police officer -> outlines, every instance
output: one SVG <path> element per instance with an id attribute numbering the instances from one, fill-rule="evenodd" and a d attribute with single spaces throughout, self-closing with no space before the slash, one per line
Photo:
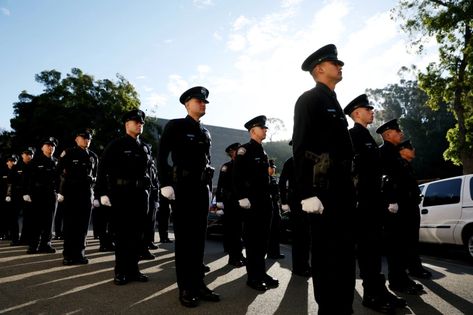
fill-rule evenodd
<path id="1" fill-rule="evenodd" d="M 293 139 L 293 151 L 295 171 L 296 193 L 302 204 L 302 210 L 310 214 L 312 241 L 312 275 L 315 299 L 319 307 L 318 314 L 351 314 L 355 281 L 355 262 L 353 233 L 354 190 L 351 173 L 353 151 L 346 118 L 338 102 L 334 91 L 336 84 L 342 80 L 342 68 L 344 63 L 338 59 L 336 45 L 330 44 L 319 49 L 309 56 L 302 64 L 302 70 L 309 71 L 317 85 L 300 96 L 295 105 Z"/>
<path id="2" fill-rule="evenodd" d="M 280 201 L 280 195 L 277 177 L 276 176 L 276 167 L 274 159 L 269 159 L 269 165 L 268 170 L 270 182 L 270 192 L 272 207 L 272 215 L 270 233 L 268 248 L 267 257 L 271 259 L 282 259 L 286 256 L 280 252 L 280 242 L 281 224 Z"/>
<path id="3" fill-rule="evenodd" d="M 241 267 L 245 265 L 246 259 L 242 253 L 242 220 L 241 211 L 238 204 L 238 200 L 235 195 L 233 187 L 233 168 L 237 150 L 241 143 L 236 142 L 226 147 L 225 151 L 231 160 L 223 164 L 220 170 L 216 194 L 217 207 L 224 210 L 223 224 L 224 228 L 224 247 L 229 255 L 228 264 L 235 267 Z"/>
<path id="4" fill-rule="evenodd" d="M 85 256 L 86 237 L 88 230 L 92 206 L 91 202 L 92 196 L 92 187 L 96 181 L 98 162 L 98 158 L 96 154 L 89 149 L 92 138 L 92 131 L 88 129 L 80 129 L 75 134 L 75 138 L 76 146 L 65 150 L 61 154 L 58 163 L 58 172 L 60 175 L 60 183 L 58 195 L 58 202 L 63 204 L 63 226 L 64 238 L 63 261 L 63 265 L 87 264 L 88 260 Z"/>
<path id="5" fill-rule="evenodd" d="M 408 193 L 407 187 L 412 184 L 408 182 L 403 161 L 401 157 L 397 146 L 402 143 L 404 135 L 398 124 L 397 119 L 393 119 L 380 126 L 376 131 L 383 139 L 383 143 L 380 148 L 381 164 L 381 169 L 383 177 L 382 184 L 382 189 L 385 213 L 384 224 L 387 252 L 389 286 L 392 290 L 410 294 L 417 294 L 423 291 L 423 286 L 409 278 L 406 271 L 407 265 L 405 251 L 407 245 L 404 232 L 404 224 L 406 224 L 408 206 L 410 202 L 407 197 Z"/>
<path id="6" fill-rule="evenodd" d="M 244 126 L 249 131 L 250 137 L 250 141 L 239 148 L 237 154 L 234 164 L 233 179 L 236 195 L 240 207 L 243 214 L 243 235 L 246 252 L 247 262 L 246 266 L 247 272 L 247 285 L 252 288 L 259 291 L 265 291 L 269 288 L 273 288 L 279 286 L 279 281 L 266 273 L 265 256 L 267 252 L 271 222 L 272 210 L 270 191 L 270 180 L 268 170 L 269 164 L 268 157 L 261 143 L 266 137 L 267 128 L 266 123 L 266 116 L 262 115 L 249 120 Z"/>
<path id="7" fill-rule="evenodd" d="M 278 183 L 281 199 L 281 210 L 290 213 L 292 244 L 292 273 L 299 276 L 306 277 L 310 277 L 311 272 L 309 260 L 310 252 L 310 232 L 309 217 L 307 213 L 302 211 L 300 201 L 297 200 L 295 194 L 294 161 L 292 156 L 284 162 Z M 292 147 L 292 139 L 288 144 Z"/>
<path id="8" fill-rule="evenodd" d="M 21 234 L 19 242 L 20 245 L 29 245 L 33 221 L 32 220 L 31 203 L 27 202 L 22 199 L 21 201 L 22 221 Z M 21 154 L 21 161 L 17 164 L 18 168 L 18 172 L 21 177 L 21 195 L 24 194 L 23 190 L 25 186 L 25 176 L 28 172 L 28 168 L 30 167 L 30 163 L 33 158 L 35 151 L 35 147 L 27 147 Z"/>
<path id="9" fill-rule="evenodd" d="M 53 137 L 49 137 L 42 140 L 41 152 L 35 155 L 31 162 L 31 166 L 25 175 L 25 186 L 23 198 L 25 202 L 32 202 L 32 232 L 27 254 L 42 253 L 54 253 L 57 251 L 51 246 L 52 226 L 57 203 L 56 198 L 56 191 L 58 183 L 57 172 L 57 160 L 53 155 L 59 141 Z"/>
<path id="10" fill-rule="evenodd" d="M 405 217 L 403 229 L 403 234 L 406 238 L 406 243 L 407 267 L 410 276 L 424 279 L 428 279 L 432 277 L 432 273 L 423 267 L 419 254 L 419 239 L 420 213 L 419 204 L 421 200 L 420 194 L 421 195 L 413 169 L 411 164 L 415 157 L 415 149 L 410 140 L 405 140 L 398 145 L 399 152 L 401 156 L 403 164 L 403 175 L 406 185 L 402 186 L 405 193 L 405 205 L 400 205 L 399 214 Z"/>
<path id="11" fill-rule="evenodd" d="M 356 182 L 357 202 L 356 215 L 357 257 L 364 290 L 362 304 L 367 307 L 382 312 L 393 313 L 395 306 L 402 307 L 406 305 L 405 301 L 392 295 L 385 287 L 385 276 L 381 273 L 382 261 L 382 236 L 384 208 L 381 193 L 381 166 L 378 146 L 366 127 L 373 122 L 374 117 L 373 106 L 370 105 L 366 94 L 362 94 L 351 101 L 344 109 L 344 113 L 352 118 L 355 126 L 349 130 L 353 143 L 355 154 L 354 166 Z"/>
<path id="12" fill-rule="evenodd" d="M 17 166 L 18 158 L 17 154 L 8 155 L 6 162 L 7 167 L 3 176 L 4 184 L 4 196 L 5 206 L 3 210 L 7 216 L 5 221 L 7 225 L 8 235 L 11 241 L 10 245 L 13 246 L 19 245 L 19 219 L 22 201 L 21 182 L 21 173 L 19 173 L 19 169 Z"/>
<path id="13" fill-rule="evenodd" d="M 148 282 L 148 277 L 139 271 L 138 263 L 143 241 L 143 227 L 148 210 L 148 203 L 150 184 L 150 180 L 148 164 L 151 157 L 149 147 L 140 139 L 145 121 L 145 112 L 136 109 L 125 113 L 122 119 L 125 129 L 125 135 L 109 143 L 102 154 L 98 170 L 97 182 L 95 188 L 95 196 L 99 197 L 101 205 L 111 207 L 112 223 L 115 234 L 115 273 L 114 284 L 123 285 L 131 281 Z"/>
<path id="14" fill-rule="evenodd" d="M 209 190 L 214 169 L 210 166 L 210 152 L 211 140 L 210 133 L 201 125 L 200 118 L 206 114 L 206 105 L 209 92 L 205 87 L 196 86 L 184 92 L 179 100 L 185 107 L 187 114 L 186 118 L 170 120 L 165 126 L 158 149 L 158 175 L 161 187 L 161 194 L 173 203 L 173 222 L 175 237 L 175 259 L 177 282 L 179 290 L 179 300 L 182 305 L 188 307 L 198 306 L 200 300 L 217 301 L 221 300 L 218 294 L 208 288 L 203 281 L 204 275 L 202 270 L 209 205 Z"/>
<path id="15" fill-rule="evenodd" d="M 156 258 L 150 251 L 150 249 L 158 249 L 158 246 L 154 242 L 156 219 L 156 213 L 159 201 L 159 187 L 157 175 L 157 167 L 153 158 L 149 162 L 149 171 L 151 182 L 149 197 L 149 208 L 147 214 L 147 218 L 144 227 L 144 232 L 143 245 L 142 252 L 140 256 L 140 260 L 152 260 Z M 151 145 L 148 150 L 151 152 Z"/>

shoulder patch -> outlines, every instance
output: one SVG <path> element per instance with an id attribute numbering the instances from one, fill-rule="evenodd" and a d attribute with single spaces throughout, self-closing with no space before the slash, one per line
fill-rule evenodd
<path id="1" fill-rule="evenodd" d="M 226 172 L 228 168 L 226 165 L 223 165 L 221 169 L 222 172 Z"/>
<path id="2" fill-rule="evenodd" d="M 61 158 L 65 156 L 66 154 L 66 150 L 62 151 L 62 152 L 60 156 Z"/>
<path id="3" fill-rule="evenodd" d="M 244 147 L 240 147 L 237 152 L 237 155 L 244 155 L 246 153 L 246 149 Z"/>

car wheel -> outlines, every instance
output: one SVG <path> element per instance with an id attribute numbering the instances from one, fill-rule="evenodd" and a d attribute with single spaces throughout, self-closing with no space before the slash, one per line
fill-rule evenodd
<path id="1" fill-rule="evenodd" d="M 468 253 L 471 259 L 473 259 L 473 234 L 471 231 L 470 233 L 466 239 L 466 245 Z"/>

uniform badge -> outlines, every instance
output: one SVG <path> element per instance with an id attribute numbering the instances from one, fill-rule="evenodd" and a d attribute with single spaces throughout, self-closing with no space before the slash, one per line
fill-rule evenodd
<path id="1" fill-rule="evenodd" d="M 228 168 L 225 164 L 224 166 L 222 166 L 221 170 L 222 172 L 226 172 Z"/>
<path id="2" fill-rule="evenodd" d="M 240 147 L 237 152 L 237 155 L 244 155 L 246 153 L 246 149 L 244 147 Z"/>

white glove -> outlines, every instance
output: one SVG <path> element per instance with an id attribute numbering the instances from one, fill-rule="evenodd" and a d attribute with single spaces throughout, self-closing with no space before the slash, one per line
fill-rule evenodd
<path id="1" fill-rule="evenodd" d="M 99 208 L 100 206 L 100 201 L 96 199 L 94 199 L 93 202 L 93 207 L 95 208 Z"/>
<path id="2" fill-rule="evenodd" d="M 388 208 L 389 212 L 393 213 L 397 213 L 399 208 L 397 203 L 391 203 L 393 204 L 389 204 Z"/>
<path id="3" fill-rule="evenodd" d="M 32 202 L 30 195 L 23 195 L 23 200 L 26 202 Z"/>
<path id="4" fill-rule="evenodd" d="M 60 203 L 64 201 L 64 196 L 62 194 L 58 193 L 57 196 L 57 201 Z"/>
<path id="5" fill-rule="evenodd" d="M 216 211 L 216 213 L 218 216 L 222 216 L 224 213 L 224 211 L 220 209 Z"/>
<path id="6" fill-rule="evenodd" d="M 6 202 L 11 202 L 11 196 L 6 196 L 5 199 Z"/>
<path id="7" fill-rule="evenodd" d="M 105 195 L 100 197 L 100 203 L 104 206 L 110 207 L 112 206 L 109 198 L 107 195 Z"/>
<path id="8" fill-rule="evenodd" d="M 308 213 L 311 213 L 322 214 L 324 209 L 323 205 L 319 198 L 315 196 L 302 200 L 301 202 L 302 206 L 302 210 Z"/>
<path id="9" fill-rule="evenodd" d="M 242 208 L 246 209 L 250 209 L 251 208 L 251 204 L 248 198 L 243 198 L 245 199 L 241 199 L 237 202 L 239 202 L 239 206 Z"/>
<path id="10" fill-rule="evenodd" d="M 174 190 L 172 186 L 165 186 L 160 189 L 163 196 L 169 200 L 175 200 L 175 194 Z"/>
<path id="11" fill-rule="evenodd" d="M 224 203 L 222 202 L 217 202 L 216 206 L 217 206 L 218 209 L 224 209 Z"/>
<path id="12" fill-rule="evenodd" d="M 281 206 L 281 210 L 284 212 L 290 212 L 291 210 L 288 204 L 282 204 Z"/>

